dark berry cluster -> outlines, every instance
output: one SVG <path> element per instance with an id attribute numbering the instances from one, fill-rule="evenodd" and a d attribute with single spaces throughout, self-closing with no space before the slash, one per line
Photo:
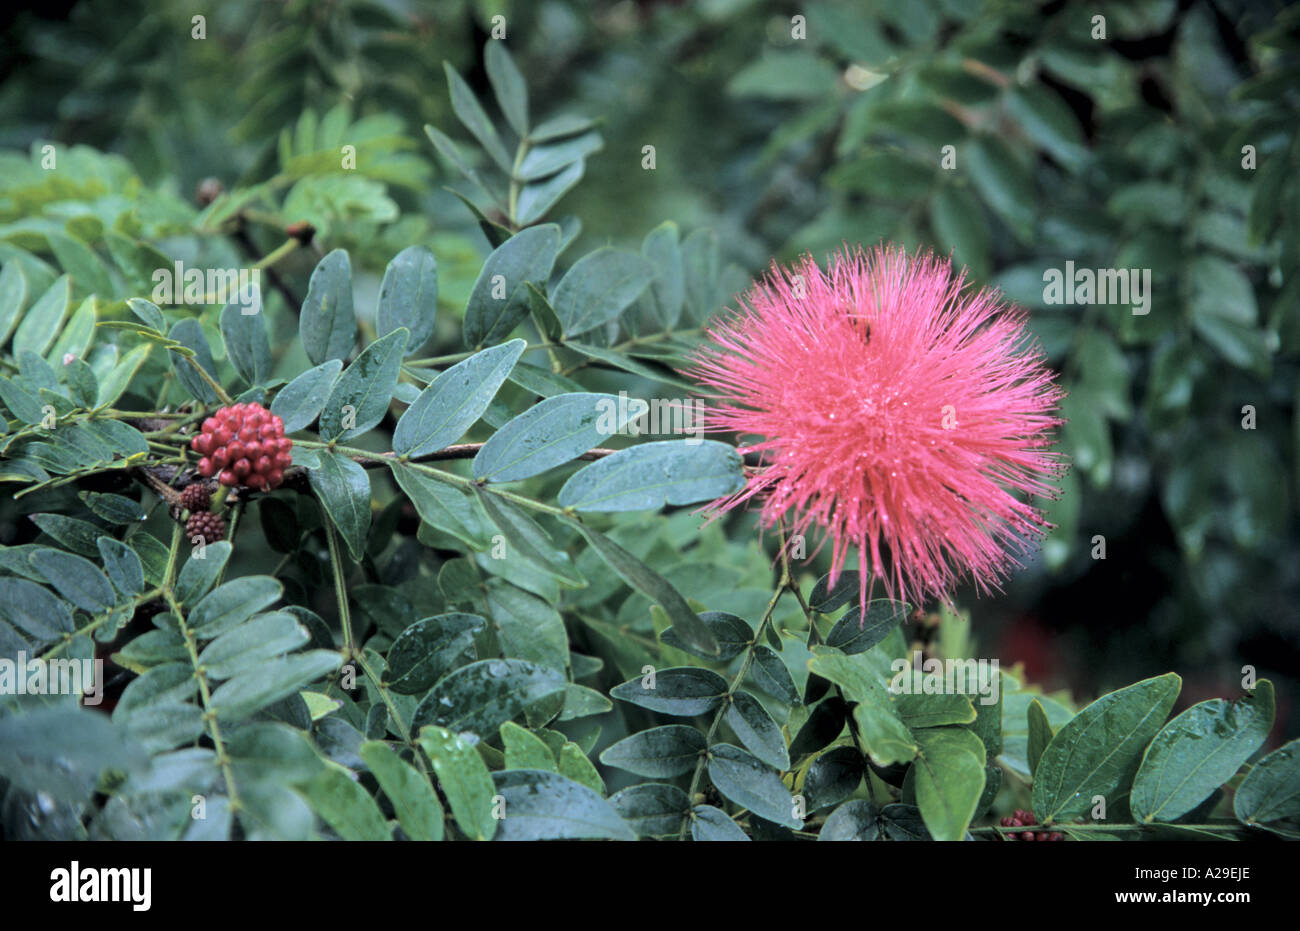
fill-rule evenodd
<path id="1" fill-rule="evenodd" d="M 1003 837 L 1008 840 L 1037 841 L 1064 841 L 1064 836 L 1061 832 L 1025 831 L 1018 834 L 1012 833 L 1004 834 Z M 1031 827 L 1037 824 L 1035 816 L 1032 811 L 1017 809 L 1013 815 L 1003 818 L 1000 823 L 1005 827 Z"/>
<path id="2" fill-rule="evenodd" d="M 200 511 L 191 514 L 186 524 L 186 535 L 191 541 L 198 537 L 208 544 L 224 539 L 227 529 L 226 521 L 219 515 L 209 511 Z"/>
<path id="3" fill-rule="evenodd" d="M 284 435 L 283 420 L 256 403 L 242 403 L 220 409 L 211 417 L 204 420 L 201 431 L 191 442 L 192 449 L 201 455 L 196 471 L 205 477 L 219 476 L 220 483 L 227 486 L 243 485 L 258 490 L 271 490 L 282 484 L 284 471 L 292 462 L 292 441 Z"/>
<path id="4" fill-rule="evenodd" d="M 192 514 L 198 512 L 211 510 L 211 496 L 204 483 L 196 482 L 185 487 L 181 492 L 180 501 L 183 508 Z"/>

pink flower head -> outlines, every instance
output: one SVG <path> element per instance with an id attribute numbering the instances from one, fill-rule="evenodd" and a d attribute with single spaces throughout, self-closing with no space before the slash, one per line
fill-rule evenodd
<path id="1" fill-rule="evenodd" d="M 1056 497 L 1052 483 L 1065 468 L 1049 447 L 1061 396 L 1042 351 L 1026 337 L 1024 312 L 1004 304 L 995 290 L 962 296 L 964 273 L 954 274 L 950 263 L 929 254 L 909 257 L 899 248 L 856 249 L 834 254 L 825 274 L 807 254 L 790 270 L 776 267 L 741 298 L 741 308 L 709 326 L 710 343 L 695 356 L 689 374 L 713 391 L 705 428 L 758 437 L 739 451 L 761 453 L 761 465 L 743 489 L 706 506 L 716 516 L 761 494 L 761 524 L 770 527 L 789 514 L 788 529 L 801 535 L 815 522 L 832 545 L 832 585 L 838 579 L 850 548 L 857 546 L 864 609 L 876 579 L 890 596 L 919 605 L 930 596 L 946 599 L 954 583 L 968 577 L 982 593 L 994 587 L 1050 525 L 1021 495 Z"/>

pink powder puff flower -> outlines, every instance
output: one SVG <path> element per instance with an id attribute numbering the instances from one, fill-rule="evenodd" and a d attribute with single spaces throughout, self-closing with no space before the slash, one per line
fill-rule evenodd
<path id="1" fill-rule="evenodd" d="M 1058 497 L 1052 483 L 1066 468 L 1049 446 L 1063 392 L 1056 386 L 1041 349 L 1027 337 L 1024 312 L 1003 302 L 996 290 L 962 295 L 965 275 L 931 254 L 908 256 L 898 248 L 848 249 L 833 255 L 825 274 L 807 254 L 789 270 L 776 266 L 741 298 L 741 307 L 707 327 L 710 340 L 692 361 L 687 372 L 711 392 L 705 428 L 759 438 L 739 451 L 760 453 L 761 465 L 744 488 L 705 507 L 715 516 L 760 496 L 762 526 L 773 527 L 784 515 L 793 534 L 804 534 L 814 522 L 832 544 L 832 585 L 837 581 L 851 547 L 857 546 L 863 609 L 877 579 L 890 597 L 920 605 L 929 596 L 947 600 L 954 583 L 969 578 L 981 594 L 994 589 L 1051 525 L 1022 496 Z"/>

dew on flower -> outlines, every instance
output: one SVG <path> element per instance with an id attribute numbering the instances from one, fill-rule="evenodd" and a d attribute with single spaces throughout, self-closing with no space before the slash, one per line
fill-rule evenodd
<path id="1" fill-rule="evenodd" d="M 1026 549 L 1050 528 L 1029 499 L 1055 497 L 1063 463 L 1050 449 L 1061 394 L 1039 348 L 1025 340 L 1025 314 L 990 290 L 963 295 L 964 275 L 931 254 L 909 256 L 899 248 L 855 248 L 833 254 L 824 273 L 809 255 L 790 268 L 776 267 L 742 296 L 739 309 L 715 321 L 688 371 L 711 397 L 705 429 L 760 437 L 741 452 L 758 453 L 762 463 L 744 488 L 707 506 L 715 515 L 755 500 L 766 528 L 784 518 L 793 534 L 816 524 L 832 547 L 832 579 L 838 578 L 853 547 L 864 578 L 881 583 L 889 597 L 918 602 L 931 597 L 944 598 L 964 578 L 983 591 L 996 588 Z M 963 412 L 961 419 L 938 424 L 929 413 L 937 408 Z M 869 585 L 860 596 L 865 609 Z"/>

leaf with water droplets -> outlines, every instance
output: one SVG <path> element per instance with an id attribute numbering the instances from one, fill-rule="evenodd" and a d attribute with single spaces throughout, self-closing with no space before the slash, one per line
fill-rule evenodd
<path id="1" fill-rule="evenodd" d="M 714 441 L 694 441 L 689 439 L 652 442 L 637 445 L 603 458 L 575 473 L 561 489 L 558 499 L 561 506 L 581 511 L 609 512 L 635 510 L 656 510 L 667 505 L 685 505 L 719 498 L 739 490 L 745 483 L 742 460 L 731 445 Z"/>
<path id="2" fill-rule="evenodd" d="M 692 840 L 698 842 L 720 842 L 749 841 L 750 839 L 738 825 L 723 811 L 711 805 L 700 805 L 692 809 L 691 828 Z"/>
<path id="3" fill-rule="evenodd" d="M 879 816 L 880 812 L 872 802 L 860 799 L 855 799 L 844 803 L 828 816 L 818 836 L 818 841 L 873 841 L 878 839 L 880 831 Z"/>
<path id="4" fill-rule="evenodd" d="M 690 772 L 696 765 L 706 746 L 704 736 L 697 728 L 681 725 L 666 725 L 634 733 L 605 749 L 600 756 L 600 761 L 608 766 L 613 766 L 648 778 L 668 778 Z"/>
<path id="5" fill-rule="evenodd" d="M 865 619 L 858 605 L 851 609 L 834 626 L 827 636 L 827 644 L 849 655 L 864 652 L 882 641 L 905 620 L 912 608 L 907 603 L 884 600 L 874 600 L 867 607 Z"/>
<path id="6" fill-rule="evenodd" d="M 565 677 L 560 671 L 518 659 L 491 659 L 472 663 L 444 676 L 416 708 L 412 723 L 413 730 L 431 724 L 449 729 L 456 733 L 468 732 L 484 737 L 495 733 L 501 725 L 542 700 L 565 689 Z"/>
<path id="7" fill-rule="evenodd" d="M 497 829 L 498 821 L 493 816 L 493 799 L 495 789 L 491 775 L 481 756 L 470 741 L 444 728 L 429 726 L 419 731 L 419 743 L 429 757 L 457 824 L 461 831 L 471 839 L 490 840 Z"/>
<path id="8" fill-rule="evenodd" d="M 1191 811 L 1234 775 L 1240 767 L 1263 744 L 1272 726 L 1274 715 L 1274 689 L 1271 681 L 1264 679 L 1257 683 L 1256 689 L 1237 701 L 1215 699 L 1198 703 L 1177 716 L 1158 733 L 1148 748 L 1134 782 L 1130 798 L 1130 806 L 1134 819 L 1145 822 L 1174 820 Z"/>
<path id="9" fill-rule="evenodd" d="M 512 770 L 493 774 L 496 791 L 504 801 L 504 814 L 496 835 L 497 840 L 592 839 L 635 840 L 636 835 L 613 807 L 592 789 L 561 774 L 542 770 Z"/>
<path id="10" fill-rule="evenodd" d="M 727 681 L 710 670 L 697 667 L 678 667 L 656 671 L 653 675 L 634 678 L 610 690 L 612 697 L 661 713 L 688 717 L 706 713 L 718 705 L 727 691 Z"/>
<path id="11" fill-rule="evenodd" d="M 70 801 L 83 801 L 88 798 L 100 773 L 108 768 L 128 773 L 140 772 L 147 767 L 148 758 L 143 748 L 103 714 L 84 708 L 39 708 L 0 718 L 0 774 L 18 788 Z"/>
<path id="12" fill-rule="evenodd" d="M 661 836 L 678 833 L 690 809 L 689 800 L 685 792 L 675 786 L 663 783 L 646 783 L 625 789 L 610 797 L 609 802 L 639 836 Z"/>
<path id="13" fill-rule="evenodd" d="M 1238 787 L 1234 800 L 1234 813 L 1243 823 L 1260 826 L 1292 838 L 1300 839 L 1300 740 L 1293 740 L 1257 762 Z"/>
<path id="14" fill-rule="evenodd" d="M 1034 776 L 1032 809 L 1043 824 L 1069 820 L 1089 812 L 1095 796 L 1102 795 L 1110 806 L 1123 799 L 1128 793 L 1147 745 L 1161 728 L 1181 688 L 1181 678 L 1172 673 L 1147 679 L 1098 698 L 1058 731 L 1043 752 Z"/>
<path id="15" fill-rule="evenodd" d="M 710 780 L 723 796 L 768 821 L 795 829 L 802 828 L 802 821 L 792 816 L 793 804 L 790 792 L 775 771 L 745 750 L 728 744 L 716 744 L 710 748 L 708 770 Z"/>

